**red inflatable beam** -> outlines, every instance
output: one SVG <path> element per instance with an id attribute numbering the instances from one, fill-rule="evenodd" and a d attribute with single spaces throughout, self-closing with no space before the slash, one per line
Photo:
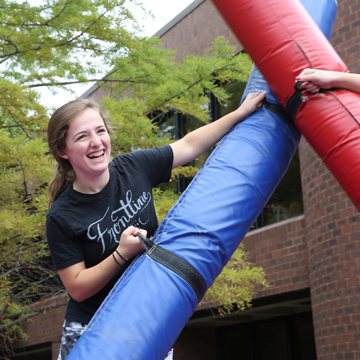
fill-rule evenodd
<path id="1" fill-rule="evenodd" d="M 296 99 L 294 87 L 295 79 L 305 68 L 313 68 L 346 72 L 347 68 L 300 2 L 296 0 L 213 0 L 213 2 L 257 66 L 280 102 L 291 113 L 289 102 Z M 360 209 L 360 95 L 346 90 L 332 90 L 313 95 L 299 97 L 299 107 L 294 117 L 295 124 L 311 145 L 341 185 L 359 211 Z"/>

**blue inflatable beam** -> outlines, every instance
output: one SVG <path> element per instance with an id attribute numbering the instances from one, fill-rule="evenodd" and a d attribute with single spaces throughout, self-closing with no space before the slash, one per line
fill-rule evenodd
<path id="1" fill-rule="evenodd" d="M 263 107 L 236 127 L 220 142 L 203 167 L 161 224 L 153 239 L 155 243 L 177 255 L 198 271 L 209 288 L 228 261 L 265 205 L 282 178 L 297 148 L 299 135 L 293 126 Z M 135 360 L 163 360 L 197 307 L 198 299 L 191 286 L 181 277 L 164 266 L 144 254 L 137 257 L 112 290 L 90 322 L 88 327 L 69 355 L 67 360 L 96 360 L 100 359 Z M 304 4 L 318 21 L 323 31 L 329 36 L 336 13 L 336 0 L 304 0 Z M 261 75 L 254 69 L 246 92 L 269 90 Z M 261 82 L 265 86 L 262 89 L 258 87 Z M 274 96 L 269 92 L 268 101 Z"/>

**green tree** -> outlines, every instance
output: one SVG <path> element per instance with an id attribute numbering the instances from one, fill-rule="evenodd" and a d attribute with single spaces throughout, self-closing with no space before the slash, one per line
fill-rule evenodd
<path id="1" fill-rule="evenodd" d="M 232 81 L 247 81 L 252 63 L 246 55 L 234 56 L 235 50 L 222 38 L 217 39 L 204 56 L 186 56 L 179 62 L 174 62 L 174 52 L 164 48 L 158 38 L 141 38 L 136 35 L 139 28 L 127 7 L 125 0 L 44 0 L 40 5 L 34 6 L 29 1 L 0 0 L 0 143 L 0 328 L 1 340 L 0 347 L 4 346 L 17 336 L 24 336 L 20 324 L 48 306 L 46 299 L 62 294 L 64 290 L 53 269 L 46 242 L 45 231 L 45 218 L 48 205 L 47 185 L 53 173 L 54 161 L 49 154 L 46 138 L 46 129 L 49 115 L 55 109 L 41 104 L 37 88 L 46 87 L 55 92 L 61 88 L 73 93 L 72 85 L 81 83 L 96 84 L 103 89 L 102 105 L 109 110 L 116 134 L 113 138 L 113 154 L 125 153 L 138 148 L 147 148 L 162 145 L 172 140 L 167 136 L 163 136 L 153 119 L 156 114 L 170 115 L 175 111 L 198 118 L 207 123 L 209 116 L 206 107 L 208 100 L 207 94 L 211 92 L 222 102 L 227 100 L 228 95 L 220 85 Z M 177 198 L 174 193 L 167 192 L 158 198 L 157 208 L 160 215 L 166 213 Z M 195 173 L 195 168 L 183 167 L 173 175 Z M 29 306 L 32 302 L 41 299 L 38 308 Z M 259 283 L 259 278 L 249 275 L 248 280 Z M 132 1 L 136 6 L 141 7 L 136 1 Z M 241 261 L 246 264 L 246 255 Z"/>

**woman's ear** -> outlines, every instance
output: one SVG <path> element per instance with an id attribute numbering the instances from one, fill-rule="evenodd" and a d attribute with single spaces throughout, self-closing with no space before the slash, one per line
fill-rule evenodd
<path id="1" fill-rule="evenodd" d="M 64 159 L 68 159 L 68 156 L 64 150 L 63 152 L 59 153 L 59 156 Z"/>

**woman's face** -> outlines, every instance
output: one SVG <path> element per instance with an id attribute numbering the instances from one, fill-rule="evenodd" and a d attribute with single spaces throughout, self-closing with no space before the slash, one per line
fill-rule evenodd
<path id="1" fill-rule="evenodd" d="M 60 156 L 68 160 L 71 164 L 75 172 L 77 179 L 89 181 L 89 177 L 97 177 L 102 175 L 108 171 L 108 166 L 110 159 L 111 147 L 110 138 L 101 115 L 94 109 L 88 108 L 72 120 L 66 136 L 66 147 L 64 151 Z"/>

